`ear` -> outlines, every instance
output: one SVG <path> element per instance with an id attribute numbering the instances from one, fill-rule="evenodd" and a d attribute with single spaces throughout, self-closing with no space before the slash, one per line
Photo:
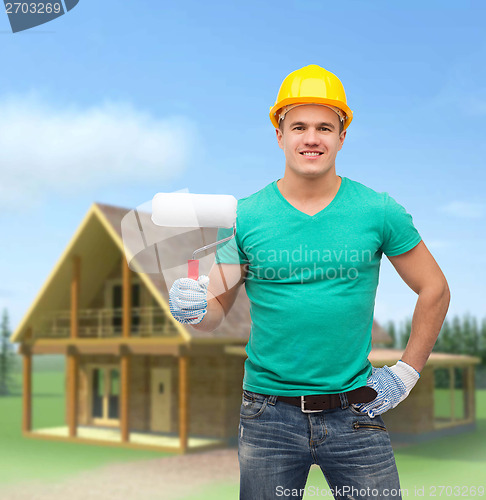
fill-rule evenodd
<path id="1" fill-rule="evenodd" d="M 279 147 L 282 149 L 284 149 L 283 146 L 283 135 L 279 128 L 275 129 L 276 133 L 276 135 Z"/>
<path id="2" fill-rule="evenodd" d="M 344 130 L 341 134 L 339 139 L 340 141 L 340 145 L 339 149 L 340 151 L 343 145 L 343 143 L 347 133 L 347 130 Z"/>

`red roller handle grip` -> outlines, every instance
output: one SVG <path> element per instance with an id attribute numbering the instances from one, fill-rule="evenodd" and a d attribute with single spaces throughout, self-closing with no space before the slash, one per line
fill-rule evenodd
<path id="1" fill-rule="evenodd" d="M 189 261 L 188 259 L 188 278 L 192 279 L 197 280 L 199 276 L 199 261 L 190 259 Z"/>

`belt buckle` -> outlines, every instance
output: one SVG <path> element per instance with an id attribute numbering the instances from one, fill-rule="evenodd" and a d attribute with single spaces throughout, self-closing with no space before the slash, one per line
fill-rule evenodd
<path id="1" fill-rule="evenodd" d="M 306 396 L 301 396 L 301 411 L 304 413 L 312 413 L 321 412 L 324 410 L 311 410 L 305 409 L 305 401 L 304 397 Z"/>

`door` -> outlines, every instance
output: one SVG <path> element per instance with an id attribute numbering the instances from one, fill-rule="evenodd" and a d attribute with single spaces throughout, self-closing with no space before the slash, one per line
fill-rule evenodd
<path id="1" fill-rule="evenodd" d="M 119 425 L 119 420 L 120 381 L 120 372 L 118 368 L 114 367 L 96 367 L 92 369 L 91 378 L 91 415 L 94 424 L 109 425 Z"/>
<path id="2" fill-rule="evenodd" d="M 172 402 L 171 379 L 171 368 L 152 368 L 151 385 L 151 428 L 153 431 L 166 432 L 171 432 L 171 408 Z"/>

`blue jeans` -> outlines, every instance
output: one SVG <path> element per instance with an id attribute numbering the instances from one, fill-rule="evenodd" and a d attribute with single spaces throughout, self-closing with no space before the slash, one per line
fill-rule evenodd
<path id="1" fill-rule="evenodd" d="M 238 457 L 240 468 L 240 500 L 266 500 L 283 498 L 302 499 L 305 489 L 307 497 L 326 498 L 326 492 L 316 487 L 305 487 L 311 464 L 317 464 L 321 469 L 334 497 L 338 499 L 401 499 L 399 478 L 388 432 L 380 414 L 371 419 L 367 414 L 361 414 L 349 404 L 345 393 L 340 394 L 341 407 L 314 413 L 303 413 L 299 407 L 277 400 L 275 395 L 267 396 L 244 390 L 240 412 Z"/>

